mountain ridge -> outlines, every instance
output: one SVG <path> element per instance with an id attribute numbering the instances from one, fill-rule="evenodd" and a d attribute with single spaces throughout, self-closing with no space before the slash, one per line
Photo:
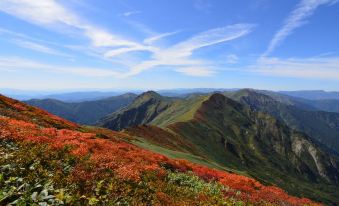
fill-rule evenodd
<path id="1" fill-rule="evenodd" d="M 37 106 L 63 118 L 76 122 L 80 124 L 88 124 L 93 125 L 103 117 L 121 108 L 126 106 L 134 100 L 137 95 L 131 93 L 127 93 L 121 95 L 109 97 L 103 99 L 90 101 L 86 101 L 75 103 L 64 102 L 59 100 L 53 99 L 34 99 L 26 101 L 25 102 L 33 106 Z"/>
<path id="2" fill-rule="evenodd" d="M 162 124 L 161 121 L 155 121 L 157 117 L 153 120 L 144 122 L 143 124 L 154 126 L 159 126 L 170 134 L 174 134 L 193 145 L 192 154 L 198 155 L 234 169 L 250 172 L 249 173 L 253 176 L 267 182 L 277 184 L 297 194 L 306 194 L 310 197 L 315 198 L 309 187 L 313 188 L 332 182 L 333 187 L 338 184 L 339 177 L 338 160 L 334 157 L 329 155 L 313 143 L 312 139 L 302 133 L 296 131 L 287 127 L 284 123 L 267 114 L 258 111 L 254 111 L 249 107 L 218 93 L 206 96 L 202 101 L 198 103 L 198 108 L 194 110 L 194 115 L 181 122 L 179 117 L 173 122 L 170 121 L 166 124 Z M 170 118 L 176 104 L 174 102 L 157 116 L 162 116 Z M 288 186 L 293 182 L 299 182 L 301 188 Z M 326 201 L 336 201 L 334 192 Z M 184 98 L 181 104 L 183 106 L 190 101 Z M 289 173 L 288 181 L 282 179 Z M 126 124 L 124 128 L 137 125 L 130 125 Z M 138 136 L 138 131 L 134 131 L 134 135 Z M 187 108 L 194 104 L 186 104 Z M 133 131 L 133 127 L 130 127 L 128 131 Z M 316 190 L 326 196 L 321 190 Z M 326 191 L 330 193 L 329 186 Z M 268 175 L 264 172 L 270 171 Z M 162 144 L 159 139 L 158 144 Z M 119 121 L 118 118 L 113 121 Z M 194 151 L 200 151 L 195 154 Z"/>
<path id="3" fill-rule="evenodd" d="M 95 204 L 104 205 L 110 204 L 151 205 L 206 205 L 237 204 L 246 205 L 259 204 L 282 205 L 308 205 L 312 206 L 321 205 L 308 199 L 290 196 L 281 189 L 274 186 L 265 186 L 251 178 L 205 167 L 182 160 L 177 160 L 145 150 L 130 144 L 123 138 L 133 138 L 126 134 L 106 131 L 107 136 L 102 136 L 103 129 L 95 128 L 86 131 L 75 124 L 59 118 L 39 109 L 0 95 L 0 152 L 5 155 L 0 160 L 0 189 L 2 196 L 0 203 L 5 205 L 14 203 L 27 204 L 50 204 L 54 205 L 65 204 L 74 205 L 78 204 L 91 205 Z M 59 127 L 62 122 L 66 127 L 54 128 Z M 71 123 L 74 127 L 67 128 Z"/>

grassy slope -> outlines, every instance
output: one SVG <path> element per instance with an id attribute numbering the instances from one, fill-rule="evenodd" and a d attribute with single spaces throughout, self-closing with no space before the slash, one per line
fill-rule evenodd
<path id="1" fill-rule="evenodd" d="M 281 101 L 277 101 L 269 96 L 258 93 L 254 91 L 248 90 L 240 90 L 239 92 L 227 93 L 228 96 L 259 111 L 265 112 L 273 116 L 287 124 L 290 127 L 299 131 L 304 132 L 308 135 L 335 151 L 339 151 L 339 140 L 338 142 L 339 134 L 339 114 L 335 113 L 319 111 L 306 111 L 302 109 L 304 107 L 295 106 L 294 103 L 288 102 L 292 100 L 285 100 L 288 97 L 281 96 L 285 99 Z"/>
<path id="2" fill-rule="evenodd" d="M 183 122 L 188 121 L 194 118 L 194 115 L 197 110 L 201 106 L 202 102 L 208 99 L 208 96 L 199 96 L 195 97 L 192 97 L 187 99 L 175 101 L 170 107 L 156 117 L 150 124 L 152 124 L 156 125 L 160 127 L 165 127 L 171 124 L 178 122 Z"/>
<path id="3" fill-rule="evenodd" d="M 200 107 L 202 103 L 208 96 L 198 98 L 199 101 L 192 99 L 181 101 L 157 117 L 152 123 L 162 127 L 169 125 L 170 131 L 178 134 L 191 143 L 204 155 L 203 159 L 211 164 L 216 164 L 226 166 L 234 170 L 247 171 L 250 175 L 259 179 L 263 182 L 280 185 L 295 194 L 306 195 L 313 198 L 331 202 L 336 201 L 336 188 L 332 186 L 324 184 L 308 184 L 306 179 L 294 174 L 293 170 L 286 171 L 291 165 L 279 155 L 272 155 L 272 151 L 266 151 L 266 146 L 260 145 L 255 136 L 257 132 L 255 127 L 248 128 L 248 118 L 242 113 L 231 107 L 226 107 L 223 114 L 214 113 L 208 116 L 215 118 L 206 120 L 202 119 L 198 121 L 194 118 L 196 112 Z M 172 155 L 179 155 L 183 158 L 192 160 L 192 156 L 185 154 L 174 152 L 170 152 L 158 146 L 150 146 L 142 140 L 140 145 L 154 150 L 163 153 L 169 153 Z M 229 143 L 227 150 L 232 151 L 226 153 L 225 148 L 220 146 L 222 138 Z M 223 123 L 217 122 L 223 117 L 231 116 L 231 119 L 226 118 Z M 272 167 L 272 163 L 280 162 L 283 166 L 276 164 L 277 168 Z M 274 124 L 275 118 L 266 119 Z M 231 125 L 222 128 L 218 125 Z M 243 138 L 237 141 L 234 136 Z M 253 151 L 247 152 L 248 148 L 253 148 Z M 193 161 L 198 161 L 194 155 Z M 291 172 L 289 176 L 284 175 Z M 268 118 L 264 114 L 263 118 Z M 214 111 L 211 107 L 210 111 Z"/>

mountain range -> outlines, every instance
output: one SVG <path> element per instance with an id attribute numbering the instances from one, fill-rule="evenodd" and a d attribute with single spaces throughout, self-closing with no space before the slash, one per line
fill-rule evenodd
<path id="1" fill-rule="evenodd" d="M 217 165 L 210 162 L 210 167 L 203 166 L 203 161 L 199 164 L 187 160 L 170 158 L 168 153 L 164 155 L 147 150 L 135 145 L 139 137 L 126 132 L 117 132 L 97 127 L 82 126 L 66 120 L 35 107 L 7 97 L 0 95 L 0 152 L 3 156 L 0 160 L 0 205 L 7 205 L 299 205 L 317 206 L 321 204 L 309 199 L 292 196 L 276 186 L 263 184 L 252 178 L 232 172 L 227 172 L 227 168 L 221 167 L 214 169 Z M 203 104 L 208 108 L 212 106 L 215 110 L 229 103 L 239 109 L 237 103 L 228 100 L 222 95 L 213 95 Z M 327 174 L 327 167 L 322 178 L 333 178 L 333 174 Z M 316 152 L 320 158 L 324 158 L 323 163 L 328 155 Z M 144 96 L 153 98 L 153 93 L 139 96 L 136 100 Z M 323 197 L 324 201 L 335 204 L 335 201 Z M 181 141 L 173 138 L 170 142 L 175 144 Z M 173 99 L 164 98 L 164 101 L 174 102 Z M 150 132 L 161 131 L 160 127 L 159 130 L 146 130 Z M 189 150 L 192 145 L 187 145 Z"/>
<path id="2" fill-rule="evenodd" d="M 39 107 L 68 120 L 82 124 L 93 125 L 117 131 L 127 136 L 129 142 L 142 148 L 174 158 L 185 159 L 201 165 L 247 176 L 254 178 L 265 184 L 279 186 L 293 195 L 307 197 L 331 205 L 338 205 L 339 187 L 339 126 L 338 99 L 306 99 L 296 95 L 292 96 L 281 92 L 247 89 L 221 89 L 217 91 L 200 89 L 188 91 L 163 91 L 159 93 L 150 91 L 137 95 L 132 93 L 89 101 L 75 102 L 65 102 L 53 99 L 36 99 L 25 101 L 30 105 Z"/>
<path id="3" fill-rule="evenodd" d="M 74 103 L 60 101 L 55 99 L 44 99 L 40 100 L 38 99 L 34 99 L 26 101 L 27 104 L 41 108 L 50 112 L 56 115 L 69 120 L 75 122 L 82 124 L 95 124 L 99 120 L 105 116 L 110 114 L 119 109 L 131 103 L 137 95 L 131 93 L 127 93 L 122 95 L 105 98 L 98 100 L 78 102 L 72 102 Z"/>
<path id="4" fill-rule="evenodd" d="M 128 106 L 102 119 L 98 125 L 118 131 L 122 130 L 133 136 L 140 137 L 135 143 L 152 149 L 146 144 L 155 144 L 161 147 L 200 157 L 209 162 L 214 162 L 233 171 L 239 171 L 269 184 L 275 184 L 294 194 L 315 198 L 319 198 L 323 201 L 337 202 L 339 177 L 339 165 L 338 156 L 334 154 L 337 148 L 330 149 L 331 141 L 335 142 L 338 136 L 328 137 L 321 134 L 322 129 L 307 131 L 315 136 L 309 135 L 300 128 L 292 128 L 288 126 L 295 122 L 298 126 L 303 117 L 290 120 L 287 125 L 284 114 L 298 116 L 302 111 L 310 115 L 303 118 L 320 117 L 304 127 L 323 122 L 327 129 L 331 128 L 331 122 L 339 122 L 336 118 L 339 114 L 314 111 L 298 110 L 289 109 L 290 105 L 283 104 L 264 94 L 251 90 L 241 90 L 234 92 L 217 93 L 205 95 L 195 94 L 179 99 L 164 97 L 154 92 L 146 92 L 139 96 Z M 159 147 L 154 150 L 159 152 Z"/>

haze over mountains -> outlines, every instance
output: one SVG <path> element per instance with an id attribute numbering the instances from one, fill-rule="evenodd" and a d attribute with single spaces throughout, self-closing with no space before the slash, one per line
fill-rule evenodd
<path id="1" fill-rule="evenodd" d="M 98 120 L 107 115 L 127 105 L 132 102 L 137 95 L 131 93 L 127 93 L 122 95 L 105 98 L 98 100 L 78 102 L 65 102 L 55 99 L 41 99 L 43 100 L 34 99 L 26 101 L 28 104 L 39 107 L 63 118 L 82 124 L 95 124 Z"/>

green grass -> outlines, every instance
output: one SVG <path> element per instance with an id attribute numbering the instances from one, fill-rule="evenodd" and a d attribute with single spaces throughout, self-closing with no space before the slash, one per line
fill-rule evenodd
<path id="1" fill-rule="evenodd" d="M 152 124 L 162 127 L 164 127 L 177 122 L 184 122 L 193 119 L 196 112 L 200 107 L 202 103 L 203 102 L 209 98 L 209 96 L 197 96 L 199 97 L 188 98 L 190 99 L 181 100 L 174 102 L 169 108 L 154 119 L 151 123 Z"/>
<path id="2" fill-rule="evenodd" d="M 224 171 L 235 173 L 242 175 L 249 176 L 247 173 L 242 171 L 236 170 L 219 165 L 219 164 L 201 157 L 197 156 L 187 153 L 176 151 L 170 150 L 165 148 L 148 142 L 144 139 L 143 138 L 139 138 L 135 140 L 130 141 L 132 142 L 131 143 L 148 150 L 162 154 L 170 158 L 179 159 L 184 159 L 194 163 L 206 166 L 210 168 L 212 168 Z"/>

